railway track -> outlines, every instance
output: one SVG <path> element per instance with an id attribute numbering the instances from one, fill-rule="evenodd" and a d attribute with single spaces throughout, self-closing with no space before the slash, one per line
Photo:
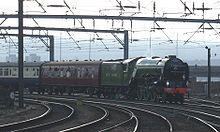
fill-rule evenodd
<path id="1" fill-rule="evenodd" d="M 132 105 L 136 105 L 134 106 L 139 107 L 145 109 L 149 109 L 154 111 L 167 111 L 165 112 L 158 112 L 160 113 L 167 116 L 168 115 L 168 118 L 173 122 L 174 126 L 173 130 L 175 131 L 188 129 L 185 131 L 191 131 L 195 130 L 200 131 L 219 131 L 219 123 L 213 123 L 213 117 L 215 121 L 219 121 L 219 116 L 214 114 L 210 114 L 209 112 L 205 112 L 201 111 L 201 106 L 199 110 L 195 110 L 191 108 L 185 108 L 185 106 L 180 105 L 176 105 L 170 104 L 172 105 L 166 104 L 167 105 L 159 104 L 154 104 L 135 102 L 120 101 L 112 100 L 108 100 L 102 99 L 102 101 L 118 103 L 119 104 Z M 207 121 L 207 118 L 211 118 L 210 121 Z M 176 117 L 177 115 L 179 119 L 180 120 L 175 119 Z M 195 126 L 190 125 L 189 127 L 188 124 L 192 124 Z M 196 120 L 198 123 L 193 122 Z M 188 120 L 190 119 L 195 119 L 193 120 Z M 90 100 L 94 100 L 93 98 Z M 172 114 L 169 115 L 169 112 L 170 113 Z M 202 125 L 203 127 L 200 126 Z"/>
<path id="2" fill-rule="evenodd" d="M 77 124 L 71 124 L 74 126 L 64 129 L 60 130 L 58 130 L 63 132 L 74 131 L 87 131 L 94 132 L 98 131 L 103 132 L 113 130 L 113 129 L 119 131 L 130 131 L 135 132 L 137 131 L 138 123 L 137 117 L 129 110 L 128 109 L 117 106 L 111 105 L 102 104 L 98 104 L 95 102 L 89 102 L 83 101 L 83 104 L 100 109 L 106 113 L 101 117 L 97 118 L 97 119 L 85 122 L 78 125 Z M 77 102 L 79 101 L 74 99 L 56 98 L 47 98 L 47 99 L 52 100 L 50 99 L 54 100 L 69 103 Z M 43 99 L 45 100 L 46 99 L 45 96 Z M 129 126 L 132 124 L 133 127 Z M 93 111 L 94 112 L 98 110 Z"/>
<path id="3" fill-rule="evenodd" d="M 122 107 L 128 108 L 136 112 L 134 112 L 138 119 L 140 123 L 139 127 L 139 131 L 162 131 L 167 132 L 165 131 L 172 132 L 173 132 L 173 127 L 171 123 L 167 118 L 160 114 L 144 109 L 128 106 L 123 105 Z"/>
<path id="4" fill-rule="evenodd" d="M 121 131 L 133 131 L 133 132 L 137 131 L 137 127 L 139 122 L 138 122 L 137 118 L 132 111 L 129 110 L 124 108 L 118 108 L 110 106 L 102 105 L 103 106 L 111 109 L 110 117 L 109 121 L 104 123 L 105 124 L 101 124 L 105 126 L 97 131 L 102 132 L 104 132 L 113 130 L 116 131 L 120 132 Z M 123 118 L 122 115 L 123 113 L 126 117 Z M 131 124 L 135 125 L 135 127 L 132 127 Z M 111 123 L 109 123 L 110 120 Z"/>
<path id="5" fill-rule="evenodd" d="M 48 108 L 47 112 L 37 117 L 29 119 L 29 120 L 20 121 L 8 124 L 4 124 L 0 126 L 0 130 L 3 131 L 11 131 L 15 132 L 24 131 L 39 131 L 45 129 L 45 128 L 62 122 L 68 119 L 73 115 L 74 111 L 75 110 L 71 107 L 67 105 L 59 103 L 53 102 L 47 102 L 43 101 L 43 105 Z M 34 102 L 42 102 L 38 100 L 33 100 L 27 99 L 26 100 Z M 59 110 L 64 111 L 61 113 L 66 113 L 64 114 L 60 114 Z"/>
<path id="6" fill-rule="evenodd" d="M 217 130 L 215 125 L 207 121 L 207 119 L 212 119 L 216 120 L 216 116 L 218 119 L 218 116 L 211 114 L 202 110 L 198 108 L 195 109 L 195 107 L 177 106 L 172 104 L 169 106 L 165 106 L 161 105 L 161 106 L 156 105 L 156 107 L 151 105 L 152 106 L 146 106 L 147 109 L 150 109 L 154 111 L 157 111 L 162 114 L 167 116 L 166 117 L 172 122 L 173 122 L 174 130 L 177 131 L 182 131 L 180 130 L 189 131 L 212 131 L 216 132 Z"/>
<path id="7" fill-rule="evenodd" d="M 40 105 L 45 108 L 46 108 L 45 112 L 44 112 L 40 115 L 29 119 L 17 121 L 9 123 L 1 124 L 0 127 L 0 131 L 7 131 L 15 129 L 21 128 L 27 125 L 30 125 L 31 123 L 36 121 L 37 120 L 41 120 L 47 117 L 51 112 L 51 108 L 46 104 L 41 103 L 34 101 L 36 102 L 31 102 L 34 104 Z"/>
<path id="8" fill-rule="evenodd" d="M 187 131 L 197 130 L 195 131 L 213 131 L 215 132 L 219 130 L 217 126 L 215 125 L 220 123 L 212 123 L 215 121 L 219 122 L 219 116 L 206 111 L 202 110 L 202 108 L 197 106 L 197 108 L 193 107 L 179 106 L 174 105 L 170 106 L 160 106 L 156 105 L 157 109 L 156 107 L 155 111 L 158 111 L 157 107 L 158 108 L 163 111 L 167 111 L 165 112 L 160 112 L 169 117 L 170 117 L 171 121 L 174 122 L 175 122 L 174 129 L 178 131 L 186 128 L 191 128 Z M 178 123 L 181 121 L 181 115 L 185 116 L 186 118 L 184 119 L 183 117 L 182 123 Z M 194 124 L 193 126 L 187 124 L 192 124 L 190 123 Z M 196 120 L 197 122 L 196 125 L 194 121 L 195 121 Z M 156 106 L 154 105 L 153 105 L 154 108 Z M 191 122 L 191 123 L 188 122 L 192 121 Z M 152 107 L 152 105 L 150 106 L 151 107 Z M 167 114 L 170 113 L 172 114 Z M 151 109 L 153 108 L 149 108 Z M 191 120 L 192 118 L 193 120 Z M 201 127 L 202 126 L 204 127 Z"/>
<path id="9" fill-rule="evenodd" d="M 173 104 L 159 104 L 136 101 L 131 102 L 129 101 L 123 101 L 100 99 L 93 98 L 73 97 L 67 96 L 63 97 L 57 96 L 49 96 L 51 97 L 43 96 L 38 96 L 39 99 L 44 100 L 53 100 L 53 102 L 58 102 L 62 103 L 71 104 L 78 102 L 79 100 L 83 102 L 83 106 L 75 108 L 80 111 L 85 108 L 81 107 L 95 107 L 89 112 L 93 113 L 95 111 L 102 111 L 103 114 L 98 116 L 94 116 L 88 120 L 81 122 L 82 123 L 72 121 L 75 117 L 75 116 L 67 122 L 66 120 L 65 126 L 61 127 L 60 128 L 58 124 L 56 129 L 51 129 L 51 127 L 39 126 L 36 130 L 40 130 L 44 128 L 49 131 L 60 131 L 64 132 L 71 131 L 88 131 L 92 132 L 98 131 L 102 132 L 109 131 L 118 131 L 116 132 L 125 131 L 129 131 L 133 132 L 140 131 L 170 131 L 168 132 L 177 131 L 198 131 L 202 132 L 209 131 L 218 132 L 220 129 L 219 125 L 220 123 L 220 119 L 219 114 L 220 106 L 217 105 L 217 103 L 211 104 L 198 102 L 184 103 L 183 105 Z M 29 96 L 35 98 L 37 96 Z M 79 117 L 75 118 L 79 120 Z M 49 126 L 55 126 L 54 124 Z M 76 107 L 75 105 L 71 107 Z M 21 131 L 21 129 L 17 131 Z M 34 130 L 36 129 L 29 129 Z"/>
<path id="10" fill-rule="evenodd" d="M 102 110 L 102 112 L 103 110 L 105 114 L 100 118 L 94 120 L 89 122 L 84 123 L 80 125 L 65 129 L 60 131 L 60 132 L 64 132 L 77 131 L 85 131 L 89 129 L 86 127 L 91 127 L 91 126 L 96 124 L 102 121 L 108 117 L 109 113 L 107 110 L 101 107 L 97 106 L 92 106 L 95 107 Z"/>
<path id="11" fill-rule="evenodd" d="M 98 131 L 106 131 L 111 128 L 112 129 L 119 131 L 122 129 L 118 127 L 121 127 L 128 122 L 133 121 L 130 123 L 134 124 L 135 122 L 135 125 L 133 125 L 133 130 L 128 130 L 134 132 L 138 130 L 141 131 L 149 131 L 157 129 L 159 131 L 163 130 L 164 131 L 168 131 L 172 132 L 173 130 L 172 125 L 169 120 L 168 120 L 163 116 L 154 112 L 144 109 L 134 107 L 130 106 L 123 105 L 112 103 L 103 102 L 92 100 L 84 100 L 82 101 L 91 104 L 95 104 L 103 106 L 113 107 L 119 109 L 123 109 L 127 111 L 131 111 L 132 115 L 130 119 L 126 121 L 120 123 L 106 129 L 100 130 Z M 49 97 L 57 100 L 76 101 L 77 99 L 58 98 L 51 97 Z M 147 123 L 154 122 L 154 128 L 153 125 L 151 125 L 147 124 L 148 127 L 145 126 L 146 124 L 142 124 L 145 122 L 149 122 Z M 146 118 L 142 118 L 143 116 L 143 114 Z M 139 123 L 140 121 L 143 122 L 143 123 Z M 136 114 L 133 113 L 134 110 Z M 151 116 L 151 118 L 149 118 L 147 117 Z M 135 115 L 137 114 L 138 116 Z M 123 131 L 125 130 L 124 128 Z M 161 123 L 158 123 L 159 122 Z"/>
<path id="12" fill-rule="evenodd" d="M 144 131 L 159 130 L 168 131 L 172 132 L 172 125 L 169 120 L 168 120 L 163 116 L 154 112 L 147 110 L 130 106 L 117 104 L 113 103 L 105 103 L 98 101 L 91 101 L 83 100 L 86 102 L 98 104 L 112 106 L 120 108 L 127 109 L 127 111 L 131 111 L 133 116 L 136 121 L 136 124 L 133 131 L 131 132 L 134 132 L 138 130 L 140 131 Z M 150 126 L 149 124 L 145 124 L 145 122 L 147 122 L 155 125 L 155 127 L 147 127 L 144 125 Z M 116 130 L 117 132 L 117 127 Z M 143 118 L 144 117 L 146 118 Z M 142 123 L 139 123 L 140 122 Z M 158 123 L 159 122 L 161 123 Z M 164 126 L 166 127 L 163 127 Z"/>
<path id="13" fill-rule="evenodd" d="M 202 118 L 209 124 L 215 127 L 219 132 L 220 130 L 220 113 L 219 115 L 220 111 L 220 102 L 216 101 L 212 101 L 208 100 L 195 98 L 190 98 L 192 99 L 186 100 L 190 103 L 187 103 L 187 105 L 196 107 L 196 108 L 201 110 L 202 108 L 202 111 L 206 113 L 205 115 L 209 116 L 209 118 L 205 117 Z"/>
<path id="14" fill-rule="evenodd" d="M 186 101 L 192 102 L 196 102 L 200 104 L 205 104 L 211 106 L 216 106 L 220 107 L 220 102 L 218 101 L 214 101 L 203 99 L 195 98 L 191 98 Z"/>

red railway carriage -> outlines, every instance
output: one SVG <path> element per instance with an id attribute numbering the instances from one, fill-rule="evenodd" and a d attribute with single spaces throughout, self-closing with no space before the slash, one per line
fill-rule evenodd
<path id="1" fill-rule="evenodd" d="M 92 87 L 98 87 L 100 83 L 100 73 L 101 61 L 70 61 L 68 62 L 49 62 L 42 65 L 42 85 L 47 86 L 56 86 L 55 91 L 59 92 L 62 94 L 67 87 L 71 89 L 69 92 L 70 94 L 70 91 L 74 90 L 74 88 L 78 88 L 83 89 L 84 86 L 85 88 Z M 55 88 L 50 88 L 53 89 Z"/>

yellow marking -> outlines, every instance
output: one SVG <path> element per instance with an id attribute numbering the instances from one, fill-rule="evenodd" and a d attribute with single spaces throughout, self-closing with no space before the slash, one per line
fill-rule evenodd
<path id="1" fill-rule="evenodd" d="M 77 105 L 83 105 L 83 101 L 79 100 L 78 102 L 77 100 Z"/>
<path id="2" fill-rule="evenodd" d="M 45 102 L 41 102 L 41 104 L 47 105 L 49 103 Z"/>

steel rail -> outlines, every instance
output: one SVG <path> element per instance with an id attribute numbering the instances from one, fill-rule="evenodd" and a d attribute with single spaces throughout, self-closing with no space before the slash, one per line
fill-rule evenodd
<path id="1" fill-rule="evenodd" d="M 144 109 L 132 107 L 123 105 L 120 105 L 120 106 L 131 109 L 144 112 L 158 117 L 161 118 L 167 122 L 169 126 L 169 131 L 172 132 L 173 132 L 173 128 L 171 123 L 168 119 L 161 115 L 157 113 Z"/>
<path id="2" fill-rule="evenodd" d="M 205 121 L 208 123 L 213 126 L 217 126 L 215 127 L 220 128 L 220 124 L 216 124 L 209 121 Z"/>
<path id="3" fill-rule="evenodd" d="M 74 109 L 70 106 L 69 105 L 55 102 L 44 101 L 42 102 L 48 103 L 60 105 L 62 105 L 70 109 L 71 111 L 69 115 L 65 117 L 58 120 L 57 120 L 50 122 L 37 125 L 29 127 L 16 130 L 15 130 L 12 132 L 26 131 L 36 130 L 43 127 L 50 126 L 63 121 L 69 119 L 74 113 Z M 33 100 L 31 99 L 25 99 L 28 100 Z"/>
<path id="4" fill-rule="evenodd" d="M 191 112 L 204 115 L 213 117 L 217 119 L 220 119 L 220 116 L 211 114 L 204 112 L 192 110 L 187 110 L 179 108 L 172 107 L 168 106 L 164 106 L 157 104 L 148 104 L 142 103 L 132 102 L 122 101 L 110 100 L 102 99 L 102 100 L 106 101 L 104 100 L 108 101 L 122 103 L 127 103 L 139 105 L 150 106 L 164 108 L 173 109 L 187 112 Z M 74 100 L 75 99 L 71 99 L 63 98 L 61 97 L 60 99 Z"/>
<path id="5" fill-rule="evenodd" d="M 168 123 L 170 132 L 173 132 L 173 128 L 172 125 L 168 119 L 167 119 L 163 116 L 159 114 L 155 113 L 151 111 L 146 110 L 133 107 L 130 107 L 128 106 L 115 104 L 105 103 L 94 101 L 82 100 L 85 102 L 90 103 L 94 103 L 98 104 L 97 103 L 99 104 L 113 106 L 125 108 L 132 109 L 144 112 L 151 114 L 152 114 L 161 118 L 167 122 Z M 138 124 L 139 125 L 137 117 L 135 115 L 134 119 L 135 117 L 136 123 L 135 127 L 133 131 L 134 132 L 136 132 L 138 128 Z M 75 100 L 73 99 L 59 98 L 61 99 L 70 100 Z"/>
<path id="6" fill-rule="evenodd" d="M 219 107 L 217 106 L 212 106 L 199 103 L 195 104 L 190 104 L 185 102 L 184 105 L 193 106 L 199 106 L 197 105 L 204 107 L 216 109 L 220 109 L 220 105 Z"/>
<path id="7" fill-rule="evenodd" d="M 107 101 L 115 102 L 122 103 L 129 103 L 139 105 L 150 106 L 164 108 L 172 109 L 186 112 L 196 113 L 202 115 L 209 116 L 207 117 L 212 117 L 218 119 L 220 119 L 220 116 L 212 114 L 205 112 L 193 110 L 187 110 L 179 108 L 176 108 L 168 106 L 163 106 L 156 104 L 147 104 L 143 103 L 131 102 L 122 101 L 110 100 L 105 100 Z M 210 125 L 214 123 L 209 123 Z M 217 104 L 219 103 L 215 103 L 213 104 Z M 106 99 L 102 99 L 104 100 Z M 214 126 L 216 126 L 215 124 Z"/>
<path id="8" fill-rule="evenodd" d="M 214 128 L 211 124 L 206 121 L 194 116 L 187 114 L 181 113 L 182 115 L 193 118 L 194 119 L 199 121 L 200 122 L 201 122 L 207 126 L 212 130 L 215 132 L 218 132 L 218 130 Z"/>
<path id="9" fill-rule="evenodd" d="M 212 104 L 220 106 L 220 103 L 211 101 L 209 100 L 200 99 L 196 98 L 190 98 L 193 100 L 200 101 Z"/>
<path id="10" fill-rule="evenodd" d="M 207 113 L 208 112 L 204 112 L 193 110 L 187 110 L 179 108 L 176 108 L 168 106 L 164 106 L 152 104 L 148 104 L 140 103 L 132 102 L 118 101 L 112 100 L 110 101 L 124 103 L 129 103 L 138 105 L 149 106 L 157 107 L 164 108 L 172 109 L 186 112 L 196 113 L 202 115 L 209 116 L 207 117 L 212 117 L 218 119 L 220 119 L 220 116 Z M 210 126 L 212 123 L 209 123 Z M 201 120 L 202 122 L 202 119 Z"/>
<path id="11" fill-rule="evenodd" d="M 133 119 L 134 119 L 136 123 L 134 128 L 133 132 L 137 132 L 138 127 L 139 123 L 137 118 L 134 114 L 134 113 L 127 109 L 127 112 L 128 110 L 130 114 L 131 112 L 131 119 L 130 117 L 129 121 Z M 64 132 L 76 130 L 80 129 L 81 127 L 85 127 L 89 125 L 93 125 L 90 123 L 88 124 L 83 124 L 83 125 L 71 128 L 60 131 L 60 132 Z M 77 99 L 73 99 L 58 97 L 45 97 L 48 98 L 56 100 L 62 100 L 73 101 L 77 101 Z M 106 103 L 96 102 L 89 101 L 83 100 L 84 102 L 96 104 L 98 103 L 99 104 L 106 105 Z M 109 130 L 116 128 L 114 125 L 112 128 L 107 128 L 106 131 Z M 116 126 L 120 126 L 128 122 L 128 120 L 124 122 L 119 125 Z M 115 104 L 113 104 L 108 106 L 112 106 L 114 107 L 117 105 Z M 122 108 L 120 109 L 126 109 L 124 108 L 120 107 Z"/>
<path id="12" fill-rule="evenodd" d="M 84 102 L 91 103 L 106 105 L 120 107 L 124 108 L 133 109 L 135 110 L 144 112 L 155 115 L 156 116 L 161 118 L 167 122 L 169 126 L 169 131 L 172 132 L 173 132 L 173 128 L 172 125 L 168 119 L 167 119 L 163 116 L 154 112 L 146 110 L 133 107 L 131 107 L 123 105 L 113 104 L 100 102 L 94 101 L 83 100 Z M 138 124 L 138 120 L 136 116 L 134 116 L 135 120 L 136 120 L 136 124 L 134 129 L 133 132 L 136 132 L 138 128 L 139 122 Z M 70 99 L 64 98 L 60 97 L 62 98 L 53 98 L 56 99 L 71 100 L 77 100 L 75 99 Z M 49 97 L 52 98 L 54 97 Z"/>
<path id="13" fill-rule="evenodd" d="M 46 111 L 42 114 L 39 116 L 29 119 L 21 121 L 14 122 L 0 125 L 0 131 L 2 129 L 6 129 L 10 127 L 13 127 L 27 123 L 37 120 L 44 118 L 50 114 L 51 113 L 51 109 L 48 105 L 40 103 L 36 103 L 42 105 L 43 106 L 48 110 Z"/>
<path id="14" fill-rule="evenodd" d="M 135 116 L 133 112 L 128 109 L 123 108 L 119 108 L 122 110 L 126 113 L 130 115 L 130 118 L 127 120 L 112 126 L 99 131 L 97 132 L 104 132 L 112 130 L 120 126 L 122 126 L 122 125 L 127 123 L 133 119 L 135 120 L 136 124 L 134 129 L 133 132 L 136 132 L 138 127 L 139 122 L 138 121 L 137 117 Z"/>
<path id="15" fill-rule="evenodd" d="M 107 117 L 108 117 L 109 113 L 107 110 L 99 106 L 89 105 L 100 109 L 103 111 L 104 111 L 105 114 L 100 118 L 96 120 L 94 120 L 90 122 L 84 124 L 74 127 L 65 129 L 60 131 L 61 132 L 66 132 L 80 130 L 81 129 L 89 126 L 99 122 L 103 120 Z"/>
<path id="16" fill-rule="evenodd" d="M 168 106 L 164 106 L 157 104 L 148 104 L 142 103 L 132 102 L 120 101 L 112 100 L 108 100 L 106 101 L 110 101 L 122 103 L 129 103 L 138 105 L 151 106 L 155 107 L 166 108 L 178 110 L 182 111 L 195 113 L 199 114 L 213 117 L 217 119 L 220 119 L 220 116 L 211 114 L 206 112 L 197 111 L 193 110 L 187 110 L 179 108 L 172 107 Z"/>
<path id="17" fill-rule="evenodd" d="M 168 106 L 164 106 L 152 104 L 139 103 L 135 102 L 118 101 L 114 100 L 106 100 L 108 101 L 122 103 L 129 103 L 139 105 L 150 106 L 164 108 L 172 109 L 181 111 L 195 113 L 203 115 L 210 117 L 214 117 L 215 118 L 220 119 L 220 116 L 211 114 L 206 112 L 197 111 L 193 110 L 187 110 L 179 108 L 176 108 Z M 75 99 L 71 99 L 61 98 L 59 99 L 73 100 Z M 209 122 L 208 124 L 211 126 L 212 123 Z M 199 117 L 198 120 L 199 121 L 205 121 L 201 119 L 202 120 L 199 120 Z M 102 103 L 105 104 L 107 103 Z M 197 118 L 196 116 L 195 119 Z M 213 125 L 212 127 L 214 128 Z M 103 100 L 105 100 L 104 98 Z M 89 100 L 88 102 L 90 102 Z"/>

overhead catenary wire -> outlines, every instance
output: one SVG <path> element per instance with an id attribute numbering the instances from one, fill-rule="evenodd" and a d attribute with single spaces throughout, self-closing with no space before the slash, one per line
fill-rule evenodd
<path id="1" fill-rule="evenodd" d="M 188 44 L 188 42 L 198 31 L 200 29 L 203 27 L 204 23 L 202 23 L 196 31 L 185 41 L 184 46 L 187 42 Z"/>
<path id="2" fill-rule="evenodd" d="M 41 37 L 38 38 L 44 43 L 47 48 L 49 48 L 50 47 L 48 43 L 48 40 L 47 42 Z M 38 27 L 40 27 L 39 23 L 33 18 L 32 19 Z M 48 36 L 48 34 L 43 30 L 45 35 Z"/>
<path id="3" fill-rule="evenodd" d="M 172 43 L 173 43 L 173 40 L 171 39 L 170 38 L 164 31 L 157 22 L 154 23 L 160 28 L 163 33 L 168 39 L 169 42 Z"/>
<path id="4" fill-rule="evenodd" d="M 35 1 L 43 11 L 43 13 L 46 13 L 47 12 L 44 8 L 42 4 L 39 2 L 37 1 L 39 0 L 35 0 Z"/>
<path id="5" fill-rule="evenodd" d="M 77 46 L 78 49 L 82 49 L 81 48 L 77 42 L 72 36 L 69 32 L 70 31 L 66 31 L 69 36 Z"/>
<path id="6" fill-rule="evenodd" d="M 216 26 L 213 24 L 214 25 L 210 25 L 210 27 L 214 26 L 213 27 L 212 29 L 216 31 L 215 32 L 217 33 L 218 36 L 218 33 L 216 29 L 218 29 L 214 27 Z M 78 41 L 75 42 L 78 42 L 82 48 L 86 47 L 83 45 L 81 45 L 81 42 L 80 44 Z M 132 29 L 132 33 L 138 30 L 134 29 L 136 28 Z M 74 12 L 76 10 L 73 10 L 73 8 L 69 5 L 68 4 L 69 8 L 71 8 Z M 83 24 L 88 28 L 86 24 L 87 23 L 83 21 Z M 189 39 L 188 43 L 192 43 L 194 42 L 190 41 L 192 39 Z M 109 47 L 109 45 L 105 44 L 104 45 L 108 46 L 109 49 L 111 49 L 111 47 Z M 125 29 L 129 26 L 125 25 L 124 28 Z M 162 42 L 159 44 L 163 43 L 161 44 L 168 42 L 166 41 Z M 126 2 L 130 2 L 129 1 L 131 2 L 131 0 L 126 0 Z M 63 0 L 67 3 L 68 3 L 68 0 Z M 146 31 L 148 29 L 149 31 L 149 27 L 146 27 Z M 38 0 L 41 4 L 42 5 L 43 5 L 41 1 L 39 0 Z M 77 40 L 77 38 L 78 37 L 75 37 L 73 38 Z M 82 9 L 84 8 L 78 7 L 77 8 L 77 9 L 81 8 Z M 167 31 L 167 29 L 170 29 L 166 27 L 166 30 L 164 31 Z M 177 31 L 178 29 L 174 27 L 175 29 L 172 29 L 175 30 L 176 29 Z M 103 43 L 108 43 L 105 41 L 103 41 Z M 132 3 L 136 4 L 138 3 L 134 2 Z M 172 36 L 168 36 L 171 38 L 172 38 Z M 124 3 L 123 2 L 123 5 L 121 4 L 123 7 Z M 115 2 L 114 0 L 114 4 L 115 6 Z M 146 5 L 147 1 L 146 3 L 143 5 Z M 46 10 L 48 9 L 44 7 Z M 153 4 L 149 5 L 152 6 L 152 5 Z M 156 9 L 159 10 L 159 9 L 160 8 Z M 160 28 L 159 26 L 158 30 Z M 169 34 L 169 32 L 166 33 Z M 188 28 L 191 29 L 193 28 Z M 168 8 L 170 8 L 169 6 Z M 208 24 L 210 24 L 209 22 Z M 130 29 L 129 31 L 131 31 Z M 146 35 L 145 37 L 147 37 Z M 152 4 L 152 1 L 151 2 Z M 108 6 L 109 8 L 109 5 Z M 135 28 L 135 25 L 134 26 Z M 135 37 L 134 38 L 135 40 Z M 169 39 L 168 40 L 169 42 Z"/>

